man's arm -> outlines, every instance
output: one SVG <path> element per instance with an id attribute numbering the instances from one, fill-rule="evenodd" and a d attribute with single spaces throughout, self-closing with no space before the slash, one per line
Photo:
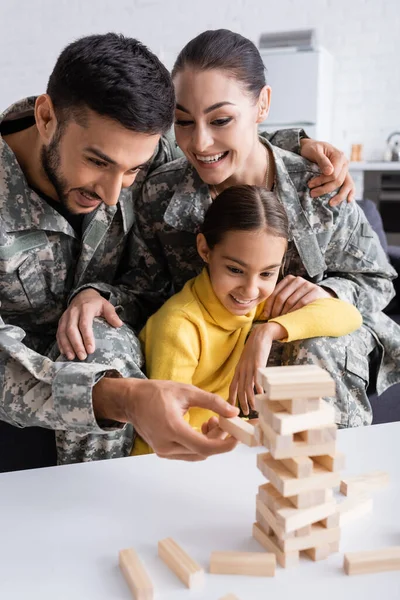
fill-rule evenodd
<path id="1" fill-rule="evenodd" d="M 6 325 L 0 316 L 0 348 L 1 388 L 0 419 L 18 427 L 37 426 L 53 429 L 69 429 L 82 434 L 103 432 L 96 419 L 92 404 L 92 389 L 98 379 L 106 370 L 104 365 L 56 362 L 30 349 L 23 343 L 24 331 L 18 327 Z"/>

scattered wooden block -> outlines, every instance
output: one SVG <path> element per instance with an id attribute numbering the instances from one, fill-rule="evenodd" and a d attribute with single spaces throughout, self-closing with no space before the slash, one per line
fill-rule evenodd
<path id="1" fill-rule="evenodd" d="M 119 565 L 126 581 L 135 600 L 153 600 L 154 596 L 154 592 L 153 585 L 136 551 L 132 548 L 124 549 L 119 552 Z"/>
<path id="2" fill-rule="evenodd" d="M 253 536 L 263 548 L 275 554 L 277 562 L 281 567 L 285 568 L 297 565 L 299 561 L 299 552 L 296 551 L 292 552 L 283 552 L 277 545 L 262 529 L 258 523 L 253 523 Z"/>
<path id="3" fill-rule="evenodd" d="M 344 562 L 343 566 L 344 570 L 347 575 L 384 572 L 387 571 L 400 570 L 400 546 L 392 547 L 374 550 L 348 553 L 344 554 Z"/>
<path id="4" fill-rule="evenodd" d="M 345 454 L 338 452 L 333 455 L 328 455 L 316 456 L 311 459 L 330 471 L 339 471 L 344 469 L 345 463 Z"/>
<path id="5" fill-rule="evenodd" d="M 296 415 L 298 414 L 302 414 L 317 410 L 319 407 L 319 403 L 320 399 L 316 398 L 294 398 L 296 399 L 280 400 L 279 402 L 288 413 Z"/>
<path id="6" fill-rule="evenodd" d="M 219 599 L 222 600 L 239 600 L 239 599 L 236 595 L 232 594 L 228 594 L 223 597 Z"/>
<path id="7" fill-rule="evenodd" d="M 309 491 L 336 487 L 340 482 L 340 473 L 331 472 L 319 465 L 314 465 L 313 474 L 309 477 L 301 479 L 296 478 L 280 461 L 273 458 L 270 453 L 262 453 L 257 455 L 257 465 L 263 474 L 281 494 L 285 497 L 297 495 Z"/>
<path id="8" fill-rule="evenodd" d="M 225 418 L 221 416 L 219 419 L 219 425 L 222 430 L 231 435 L 241 442 L 248 446 L 253 447 L 258 445 L 255 437 L 254 428 L 249 422 L 244 420 L 239 417 Z"/>
<path id="9" fill-rule="evenodd" d="M 210 573 L 217 574 L 227 574 L 272 577 L 275 575 L 276 561 L 275 553 L 257 552 L 233 552 L 235 551 L 224 552 L 216 551 L 211 553 L 210 564 Z"/>
<path id="10" fill-rule="evenodd" d="M 340 526 L 344 525 L 371 512 L 373 508 L 373 498 L 367 494 L 364 493 L 348 497 L 348 498 L 338 504 L 338 511 Z"/>
<path id="11" fill-rule="evenodd" d="M 375 471 L 354 477 L 349 477 L 342 480 L 340 484 L 340 492 L 345 495 L 348 496 L 352 494 L 379 489 L 386 486 L 389 482 L 389 473 L 382 471 Z"/>
<path id="12" fill-rule="evenodd" d="M 317 398 L 327 396 L 334 396 L 336 392 L 336 387 L 333 380 L 327 371 L 315 365 L 301 365 L 297 366 L 286 366 L 262 368 L 258 370 L 258 380 L 270 400 L 274 400 L 302 398 Z"/>
<path id="13" fill-rule="evenodd" d="M 336 449 L 335 436 L 327 442 L 318 445 L 310 444 L 302 439 L 303 432 L 286 435 L 278 435 L 261 417 L 256 427 L 258 443 L 268 448 L 272 456 L 276 459 L 293 458 L 305 456 L 310 457 L 322 455 L 334 454 Z M 336 432 L 336 425 L 333 426 Z"/>
<path id="14" fill-rule="evenodd" d="M 200 586 L 203 582 L 204 576 L 204 569 L 195 561 L 171 538 L 166 538 L 158 542 L 158 555 L 165 563 L 189 589 Z"/>
<path id="15" fill-rule="evenodd" d="M 281 461 L 285 468 L 289 470 L 295 477 L 299 478 L 308 477 L 312 475 L 313 471 L 313 461 L 308 457 L 297 457 L 293 458 L 283 459 Z"/>
<path id="16" fill-rule="evenodd" d="M 282 407 L 280 403 L 273 402 L 263 405 L 260 415 L 270 426 L 277 434 L 282 435 L 292 434 L 312 429 L 335 424 L 335 412 L 334 407 L 330 405 L 323 400 L 319 400 L 318 409 L 307 413 L 299 414 L 290 414 Z"/>
<path id="17" fill-rule="evenodd" d="M 279 535 L 280 531 L 285 532 L 296 531 L 328 517 L 337 511 L 337 506 L 336 501 L 330 498 L 327 502 L 309 508 L 301 509 L 295 508 L 288 498 L 282 497 L 270 483 L 259 487 L 259 495 L 260 511 L 274 530 Z M 266 511 L 267 509 L 272 515 L 277 527 L 274 527 L 274 523 L 270 521 L 270 516 Z M 266 510 L 262 510 L 264 506 Z M 256 504 L 258 509 L 257 499 Z"/>

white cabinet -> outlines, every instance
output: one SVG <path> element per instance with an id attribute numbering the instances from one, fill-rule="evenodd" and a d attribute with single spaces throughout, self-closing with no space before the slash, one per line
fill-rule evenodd
<path id="1" fill-rule="evenodd" d="M 323 48 L 317 50 L 305 51 L 290 51 L 286 50 L 276 51 L 261 50 L 261 54 L 267 70 L 267 83 L 272 87 L 271 106 L 269 116 L 260 128 L 271 130 L 282 128 L 303 127 L 312 138 L 327 140 L 331 139 L 333 85 L 333 57 Z"/>

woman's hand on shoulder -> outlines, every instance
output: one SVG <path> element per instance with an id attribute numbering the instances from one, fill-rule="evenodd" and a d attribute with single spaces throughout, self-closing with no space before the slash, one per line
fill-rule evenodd
<path id="1" fill-rule="evenodd" d="M 324 298 L 335 297 L 335 294 L 322 287 L 307 280 L 302 277 L 291 275 L 287 275 L 277 284 L 273 292 L 268 298 L 265 303 L 263 318 L 267 320 L 273 318 L 295 311 L 320 298 Z"/>
<path id="2" fill-rule="evenodd" d="M 102 317 L 111 325 L 115 327 L 121 327 L 123 323 L 117 314 L 113 305 L 105 299 L 94 289 L 90 288 L 84 290 L 75 296 L 66 310 L 60 319 L 56 336 L 59 349 L 61 354 L 65 355 L 68 360 L 73 360 L 76 356 L 81 360 L 85 360 L 95 349 L 95 342 L 93 334 L 93 321 L 95 317 Z"/>
<path id="3" fill-rule="evenodd" d="M 328 143 L 305 138 L 301 140 L 301 155 L 311 161 L 317 164 L 322 174 L 310 180 L 309 185 L 312 197 L 318 197 L 324 194 L 333 192 L 338 189 L 338 193 L 330 200 L 330 205 L 335 206 L 346 200 L 351 203 L 355 198 L 355 187 L 354 182 L 348 170 L 348 166 L 349 162 L 343 152 Z"/>

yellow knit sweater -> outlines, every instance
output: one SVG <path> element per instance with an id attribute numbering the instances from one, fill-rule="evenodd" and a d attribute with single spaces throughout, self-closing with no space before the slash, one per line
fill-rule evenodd
<path id="1" fill-rule="evenodd" d="M 264 306 L 264 302 L 245 316 L 232 315 L 220 302 L 213 291 L 207 270 L 205 268 L 200 275 L 186 283 L 183 289 L 167 301 L 147 322 L 139 335 L 144 347 L 147 376 L 152 379 L 169 380 L 191 384 L 227 399 L 229 395 L 229 387 L 249 333 L 254 321 L 260 319 Z M 269 320 L 279 323 L 286 329 L 288 335 L 282 342 L 321 336 L 329 336 L 336 337 L 348 334 L 360 327 L 362 323 L 362 318 L 359 312 L 353 305 L 335 298 L 319 299 L 296 311 Z M 197 429 L 215 413 L 201 408 L 192 408 L 189 412 L 189 423 Z M 133 454 L 148 453 L 147 445 L 139 438 L 135 443 Z"/>

